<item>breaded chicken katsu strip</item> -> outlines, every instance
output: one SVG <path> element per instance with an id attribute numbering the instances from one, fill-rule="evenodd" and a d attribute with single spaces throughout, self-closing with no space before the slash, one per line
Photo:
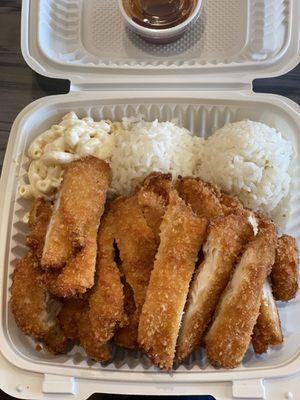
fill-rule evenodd
<path id="1" fill-rule="evenodd" d="M 240 213 L 213 219 L 208 229 L 208 236 L 203 248 L 204 256 L 204 260 L 196 273 L 191 286 L 183 320 L 178 340 L 176 356 L 180 361 L 184 359 L 200 345 L 203 336 L 208 326 L 219 301 L 220 297 L 226 286 L 230 278 L 233 267 L 244 246 L 250 239 L 253 234 L 252 228 L 249 223 L 245 214 Z"/>
<path id="2" fill-rule="evenodd" d="M 88 299 L 85 298 L 81 299 L 67 299 L 63 301 L 62 307 L 58 315 L 58 318 L 62 329 L 66 337 L 71 340 L 76 341 L 80 339 L 79 334 L 79 325 L 84 313 L 87 312 Z"/>
<path id="3" fill-rule="evenodd" d="M 97 269 L 95 281 L 95 285 L 92 290 L 89 299 L 88 315 L 89 321 L 90 337 L 93 337 L 98 346 L 106 344 L 114 335 L 116 329 L 126 323 L 126 317 L 124 311 L 124 300 L 123 285 L 121 281 L 121 273 L 115 261 L 114 240 L 114 236 L 116 224 L 113 208 L 115 203 L 113 202 L 109 210 L 106 214 L 100 228 L 98 238 L 98 245 L 99 249 L 97 261 Z M 82 338 L 80 334 L 81 343 Z"/>
<path id="4" fill-rule="evenodd" d="M 60 303 L 50 297 L 40 282 L 41 274 L 39 267 L 39 260 L 47 226 L 51 213 L 51 204 L 39 199 L 35 203 L 32 211 L 30 215 L 30 226 L 32 230 L 28 237 L 27 241 L 31 248 L 29 252 L 18 262 L 15 268 L 11 290 L 11 309 L 18 326 L 25 334 L 33 337 L 38 340 L 43 340 L 49 350 L 54 353 L 60 353 L 65 351 L 67 340 L 60 328 L 57 316 L 60 307 Z"/>
<path id="5" fill-rule="evenodd" d="M 84 248 L 69 258 L 65 267 L 60 271 L 55 271 L 47 270 L 43 275 L 43 281 L 49 292 L 58 297 L 72 297 L 83 294 L 94 285 L 94 279 L 97 251 L 97 235 L 98 221 L 96 221 L 86 229 L 86 244 Z"/>
<path id="6" fill-rule="evenodd" d="M 71 241 L 69 239 L 68 229 L 63 217 L 63 213 L 61 207 L 60 208 L 61 193 L 60 193 L 55 203 L 52 216 L 48 226 L 41 260 L 41 266 L 43 269 L 50 268 L 55 269 L 64 267 L 72 253 Z"/>
<path id="7" fill-rule="evenodd" d="M 111 347 L 109 343 L 117 328 L 127 322 L 124 310 L 124 301 L 123 286 L 121 282 L 121 274 L 115 261 L 114 240 L 115 224 L 114 213 L 109 209 L 104 216 L 98 236 L 98 242 L 99 250 L 97 260 L 97 267 L 94 288 L 82 299 L 68 299 L 64 301 L 63 307 L 59 315 L 59 319 L 66 336 L 73 340 L 79 340 L 81 345 L 85 350 L 88 356 L 93 359 L 99 361 L 108 361 L 111 357 Z"/>
<path id="8" fill-rule="evenodd" d="M 80 250 L 85 246 L 87 239 L 87 231 L 90 224 L 94 224 L 95 221 L 99 221 L 103 213 L 106 200 L 106 193 L 111 181 L 111 170 L 109 166 L 106 162 L 95 157 L 90 156 L 80 160 L 72 162 L 67 168 L 64 175 L 64 179 L 62 185 L 61 198 L 60 202 L 63 213 L 64 220 L 67 225 L 70 238 L 73 250 Z"/>
<path id="9" fill-rule="evenodd" d="M 66 337 L 74 341 L 79 341 L 81 346 L 82 346 L 90 358 L 97 361 L 108 361 L 111 357 L 111 346 L 108 344 L 101 344 L 96 338 L 93 329 L 91 328 L 91 324 L 89 316 L 88 298 L 81 299 L 68 299 L 64 301 L 62 308 L 58 316 L 62 329 Z"/>
<path id="10" fill-rule="evenodd" d="M 136 195 L 129 198 L 121 198 L 114 202 L 112 208 L 114 212 L 115 219 L 117 226 L 115 237 L 120 257 L 122 270 L 127 284 L 131 287 L 135 306 L 133 314 L 129 316 L 129 325 L 123 328 L 116 334 L 115 339 L 116 343 L 122 346 L 133 349 L 138 346 L 137 340 L 139 319 L 142 307 L 144 303 L 151 272 L 158 246 L 158 239 L 151 228 L 148 225 L 138 201 L 138 197 Z"/>
<path id="11" fill-rule="evenodd" d="M 50 353 L 57 354 L 63 354 L 67 352 L 68 339 L 66 337 L 57 319 L 57 309 L 58 311 L 57 305 L 60 304 L 54 301 L 55 305 L 53 306 L 54 312 L 53 316 L 55 316 L 53 325 L 46 336 L 43 339 L 44 345 L 45 343 L 45 347 Z M 48 305 L 47 310 L 49 307 Z"/>
<path id="12" fill-rule="evenodd" d="M 199 250 L 204 240 L 206 229 L 206 220 L 195 216 L 190 206 L 186 205 L 176 192 L 171 191 L 169 204 L 161 225 L 160 243 L 153 269 L 151 275 L 145 302 L 143 306 L 139 324 L 138 339 L 141 346 L 152 360 L 154 364 L 162 368 L 172 369 L 177 339 L 182 315 Z"/>
<path id="13" fill-rule="evenodd" d="M 276 238 L 276 231 L 274 225 L 264 221 L 260 221 L 259 232 L 250 242 L 247 246 L 235 270 L 231 280 L 224 292 L 221 299 L 211 326 L 206 337 L 206 349 L 208 358 L 213 364 L 227 368 L 233 368 L 239 365 L 250 343 L 254 326 L 258 317 L 261 301 L 261 295 L 264 283 L 271 270 L 275 258 Z"/>
<path id="14" fill-rule="evenodd" d="M 255 353 L 260 354 L 265 353 L 268 349 L 269 345 L 277 345 L 283 343 L 283 336 L 281 328 L 281 324 L 280 319 L 275 301 L 272 292 L 272 291 L 269 283 L 267 279 L 264 284 L 260 309 L 259 315 L 255 326 L 254 327 L 252 339 L 252 343 Z"/>
<path id="15" fill-rule="evenodd" d="M 220 194 L 215 187 L 205 182 L 198 178 L 194 178 L 188 177 L 183 178 L 179 177 L 176 183 L 176 188 L 180 197 L 188 204 L 191 206 L 196 215 L 200 217 L 211 218 L 221 216 L 224 214 L 222 205 L 220 201 Z"/>
<path id="16" fill-rule="evenodd" d="M 80 249 L 77 245 L 77 250 L 67 257 L 65 268 L 57 270 L 47 269 L 44 276 L 44 281 L 49 291 L 53 294 L 59 297 L 70 297 L 83 294 L 88 289 L 93 286 L 97 251 L 97 233 L 100 221 L 104 208 L 106 197 L 106 192 L 109 185 L 111 172 L 108 165 L 104 162 L 93 157 L 89 157 L 82 160 L 76 161 L 72 163 L 66 172 L 60 197 L 60 206 L 62 210 L 65 224 L 69 231 L 70 241 L 74 240 L 74 232 L 81 232 L 80 237 L 84 240 Z M 74 223 L 76 212 L 79 216 Z M 74 185 L 78 178 L 80 184 Z M 68 210 L 77 206 L 76 210 Z M 77 231 L 74 227 L 75 225 L 79 227 Z M 72 181 L 74 186 L 72 190 Z"/>
<path id="17" fill-rule="evenodd" d="M 79 323 L 79 331 L 80 343 L 83 348 L 88 356 L 93 360 L 98 361 L 104 362 L 110 360 L 112 356 L 112 351 L 111 346 L 108 342 L 103 344 L 95 338 L 95 335 L 93 329 L 91 329 L 89 316 L 87 312 L 84 312 L 81 319 Z"/>
<path id="18" fill-rule="evenodd" d="M 118 223 L 118 228 L 115 236 L 123 274 L 125 301 L 125 308 L 128 319 L 128 325 L 119 329 L 115 335 L 115 342 L 124 348 L 134 349 L 138 347 L 137 338 L 140 313 L 145 300 L 146 292 L 149 282 L 150 276 L 159 242 L 159 237 L 160 225 L 169 200 L 169 194 L 172 187 L 172 178 L 171 174 L 164 174 L 157 172 L 153 172 L 147 176 L 143 183 L 134 196 L 128 199 L 121 199 L 116 202 L 114 209 Z"/>
<path id="19" fill-rule="evenodd" d="M 201 217 L 205 217 L 209 219 L 220 216 L 235 213 L 241 213 L 244 208 L 241 202 L 235 197 L 219 191 L 216 187 L 209 183 L 203 181 L 199 178 L 186 177 L 184 178 L 180 177 L 176 183 L 176 188 L 180 196 L 189 204 L 190 204 L 194 212 Z"/>
<path id="20" fill-rule="evenodd" d="M 41 260 L 45 239 L 47 229 L 52 213 L 52 207 L 50 203 L 45 201 L 44 199 L 40 198 L 35 201 L 32 209 L 30 213 L 29 218 L 28 224 L 30 231 L 26 239 L 26 244 L 32 251 L 39 261 Z"/>
<path id="21" fill-rule="evenodd" d="M 153 172 L 147 176 L 137 194 L 139 206 L 142 208 L 143 213 L 148 225 L 153 231 L 157 238 L 159 237 L 160 229 L 161 222 L 167 206 L 169 199 L 169 194 L 172 187 L 172 174 L 164 174 L 157 172 Z"/>
<path id="22" fill-rule="evenodd" d="M 299 258 L 297 245 L 295 239 L 288 235 L 282 235 L 277 241 L 276 256 L 274 265 L 270 276 L 272 289 L 275 300 L 288 301 L 295 297 L 298 290 L 298 275 L 299 273 L 298 268 Z"/>
<path id="23" fill-rule="evenodd" d="M 83 159 L 75 161 L 69 164 L 65 170 L 62 184 L 51 220 L 48 229 L 41 264 L 43 268 L 63 268 L 71 256 L 73 256 L 88 244 L 90 232 L 89 228 L 92 223 L 96 227 L 95 221 L 99 221 L 103 212 L 106 199 L 106 194 L 111 178 L 111 171 L 109 166 L 106 162 L 94 157 L 90 156 Z"/>
<path id="24" fill-rule="evenodd" d="M 242 204 L 237 198 L 224 193 L 222 193 L 221 196 L 220 200 L 221 202 L 223 211 L 225 215 L 231 214 L 234 213 L 238 213 L 242 212 L 244 208 Z"/>
<path id="25" fill-rule="evenodd" d="M 56 329 L 57 321 L 56 316 L 58 308 L 54 307 L 53 311 L 49 311 L 49 297 L 47 293 L 40 284 L 40 273 L 38 263 L 35 257 L 29 252 L 23 259 L 19 260 L 16 266 L 13 277 L 13 281 L 11 289 L 11 309 L 18 326 L 26 335 L 30 335 L 36 339 L 45 341 L 50 351 L 58 353 L 64 350 L 66 343 L 66 338 L 63 338 L 62 343 L 58 345 L 51 346 L 51 330 Z M 56 306 L 59 307 L 59 302 Z"/>
<path id="26" fill-rule="evenodd" d="M 114 342 L 120 346 L 130 350 L 138 349 L 137 338 L 137 332 L 139 320 L 138 321 L 136 317 L 140 315 L 136 313 L 137 308 L 135 304 L 134 295 L 133 289 L 131 287 L 126 281 L 125 277 L 123 275 L 122 280 L 124 291 L 124 311 L 127 318 L 126 323 L 124 323 L 122 327 L 119 327 L 114 336 Z"/>

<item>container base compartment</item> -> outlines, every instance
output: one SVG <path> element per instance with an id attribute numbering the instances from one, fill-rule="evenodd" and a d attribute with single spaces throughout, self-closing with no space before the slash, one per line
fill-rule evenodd
<path id="1" fill-rule="evenodd" d="M 256 356 L 250 347 L 240 367 L 234 370 L 214 369 L 207 360 L 203 350 L 196 351 L 183 365 L 176 366 L 172 374 L 155 369 L 145 355 L 116 348 L 112 362 L 104 364 L 90 361 L 81 349 L 75 346 L 67 355 L 54 356 L 42 351 L 36 352 L 36 343 L 19 331 L 9 308 L 11 279 L 16 261 L 24 254 L 27 226 L 23 221 L 25 214 L 30 210 L 31 201 L 20 198 L 18 191 L 18 182 L 28 166 L 28 160 L 26 153 L 29 143 L 38 135 L 55 123 L 59 122 L 64 114 L 73 110 L 80 118 L 90 116 L 97 120 L 103 119 L 120 120 L 124 117 L 143 115 L 146 120 L 170 120 L 176 118 L 179 124 L 190 130 L 195 135 L 205 137 L 227 123 L 247 119 L 263 122 L 281 131 L 284 137 L 292 141 L 295 151 L 295 158 L 292 171 L 292 186 L 290 196 L 290 211 L 286 231 L 300 241 L 300 139 L 298 130 L 299 122 L 296 105 L 282 97 L 249 93 L 245 94 L 232 93 L 184 92 L 173 93 L 141 92 L 130 93 L 118 92 L 95 92 L 91 93 L 73 94 L 50 97 L 36 101 L 23 110 L 13 127 L 3 170 L 2 188 L 1 196 L 5 198 L 6 207 L 2 212 L 1 219 L 2 239 L 0 252 L 2 269 L 2 331 L 0 342 L 4 357 L 17 367 L 39 373 L 76 377 L 83 379 L 99 379 L 99 389 L 102 381 L 118 382 L 146 382 L 148 386 L 153 382 L 154 387 L 149 393 L 153 394 L 184 394 L 176 390 L 176 386 L 208 382 L 231 381 L 241 379 L 257 379 L 286 376 L 300 370 L 300 296 L 288 304 L 278 304 L 285 340 L 283 345 L 261 356 Z M 155 384 L 167 385 L 166 393 L 156 390 Z M 191 394 L 200 394 L 195 390 L 191 390 Z"/>

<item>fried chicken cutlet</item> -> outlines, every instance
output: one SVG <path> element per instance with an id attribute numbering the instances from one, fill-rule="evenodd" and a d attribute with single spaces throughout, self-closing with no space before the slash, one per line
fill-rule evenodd
<path id="1" fill-rule="evenodd" d="M 97 251 L 97 235 L 98 221 L 90 225 L 86 231 L 86 245 L 82 250 L 69 258 L 66 265 L 62 270 L 56 271 L 48 270 L 44 272 L 42 279 L 49 292 L 58 297 L 66 298 L 73 297 L 84 294 L 87 290 L 93 286 L 94 280 Z"/>
<path id="2" fill-rule="evenodd" d="M 50 203 L 39 197 L 33 204 L 32 210 L 29 215 L 29 219 L 28 224 L 30 231 L 26 239 L 26 244 L 32 251 L 38 260 L 39 261 L 41 260 L 45 239 L 47 229 L 52 213 L 52 207 Z"/>
<path id="3" fill-rule="evenodd" d="M 234 213 L 241 213 L 244 209 L 244 208 L 241 202 L 235 197 L 222 192 L 221 195 L 220 201 L 221 201 L 223 211 L 225 215 L 231 214 Z"/>
<path id="4" fill-rule="evenodd" d="M 203 248 L 204 256 L 204 260 L 196 273 L 191 286 L 187 303 L 177 344 L 176 356 L 181 361 L 184 359 L 200 345 L 202 338 L 210 322 L 219 301 L 220 297 L 226 286 L 230 278 L 233 267 L 244 246 L 249 240 L 253 234 L 252 229 L 245 214 L 240 213 L 216 218 L 212 220 L 208 229 L 208 236 Z"/>
<path id="5" fill-rule="evenodd" d="M 80 340 L 79 329 L 79 325 L 84 313 L 87 312 L 88 300 L 87 298 L 71 299 L 65 299 L 62 304 L 62 307 L 58 315 L 58 318 L 62 329 L 66 337 L 71 340 L 76 341 Z"/>
<path id="6" fill-rule="evenodd" d="M 87 238 L 86 232 L 89 225 L 100 219 L 103 213 L 106 200 L 106 193 L 111 181 L 111 170 L 108 163 L 95 157 L 90 156 L 81 160 L 75 161 L 70 164 L 65 171 L 61 194 L 61 207 L 63 212 L 64 220 L 67 225 L 70 239 L 73 249 L 82 249 L 85 245 Z"/>
<path id="7" fill-rule="evenodd" d="M 258 318 L 255 326 L 254 327 L 252 338 L 252 343 L 255 353 L 260 354 L 265 353 L 268 349 L 269 345 L 278 345 L 283 343 L 283 336 L 281 328 L 281 324 L 279 315 L 278 311 L 272 292 L 270 285 L 268 280 L 266 280 L 263 287 L 261 304 Z"/>
<path id="8" fill-rule="evenodd" d="M 163 174 L 159 172 L 151 172 L 145 179 L 141 187 L 137 193 L 138 203 L 142 210 L 147 223 L 154 233 L 157 238 L 159 237 L 160 227 L 164 213 L 165 213 L 167 205 L 169 201 L 169 194 L 172 187 L 172 174 Z"/>
<path id="9" fill-rule="evenodd" d="M 185 177 L 179 177 L 177 181 L 175 186 L 177 191 L 179 195 L 185 202 L 191 206 L 196 215 L 200 217 L 204 217 L 209 219 L 220 216 L 224 215 L 223 207 L 220 201 L 220 192 L 213 186 L 203 181 L 199 178 Z"/>
<path id="10" fill-rule="evenodd" d="M 169 194 L 172 187 L 172 178 L 171 174 L 164 174 L 157 172 L 153 172 L 148 175 L 133 197 L 121 200 L 116 203 L 115 208 L 116 219 L 118 222 L 118 228 L 116 232 L 116 243 L 123 274 L 125 301 L 125 308 L 129 322 L 127 326 L 119 329 L 115 335 L 115 342 L 124 348 L 134 349 L 138 348 L 137 335 L 138 337 L 138 326 L 141 310 L 145 300 L 146 292 L 149 283 L 150 275 L 153 265 L 159 242 L 160 225 L 169 200 Z"/>
<path id="11" fill-rule="evenodd" d="M 60 196 L 60 208 L 56 211 L 62 210 L 64 220 L 64 224 L 68 229 L 70 242 L 74 243 L 76 231 L 80 237 L 81 247 L 74 245 L 76 249 L 67 259 L 66 264 L 63 269 L 55 270 L 47 268 L 44 277 L 44 281 L 49 291 L 53 294 L 59 297 L 70 297 L 84 294 L 87 290 L 93 286 L 97 251 L 97 233 L 106 200 L 106 194 L 111 177 L 111 172 L 107 163 L 94 157 L 89 157 L 71 163 L 66 172 Z M 76 220 L 76 213 L 78 216 Z"/>
<path id="12" fill-rule="evenodd" d="M 225 215 L 229 215 L 233 213 L 241 213 L 244 209 L 242 203 L 235 197 L 222 192 L 213 185 L 204 181 L 199 178 L 189 177 L 179 177 L 176 183 L 176 188 L 180 196 L 185 200 L 187 204 L 190 204 L 194 212 L 201 217 L 205 217 L 209 219 Z"/>
<path id="13" fill-rule="evenodd" d="M 51 268 L 52 269 L 58 269 L 64 267 L 72 253 L 71 241 L 69 240 L 69 236 L 68 232 L 67 225 L 64 221 L 63 214 L 62 210 L 60 206 L 61 196 L 60 192 L 54 205 L 53 210 L 52 216 L 49 222 L 46 233 L 45 242 L 42 252 L 41 265 L 43 269 Z"/>
<path id="14" fill-rule="evenodd" d="M 122 271 L 127 284 L 131 287 L 135 307 L 132 314 L 128 316 L 129 318 L 129 324 L 118 331 L 115 337 L 116 343 L 122 346 L 133 349 L 137 347 L 138 326 L 140 314 L 145 300 L 146 292 L 149 282 L 150 276 L 158 246 L 158 239 L 151 228 L 148 225 L 138 201 L 138 197 L 135 195 L 129 198 L 121 198 L 116 201 L 112 208 L 114 212 L 117 228 L 115 235 L 116 242 L 119 252 Z"/>
<path id="15" fill-rule="evenodd" d="M 89 357 L 98 361 L 108 361 L 111 357 L 111 346 L 109 342 L 112 338 L 117 328 L 127 323 L 127 319 L 124 309 L 124 299 L 123 286 L 121 280 L 121 273 L 115 261 L 114 236 L 116 227 L 115 222 L 114 213 L 111 209 L 114 203 L 114 201 L 104 215 L 103 220 L 98 235 L 98 245 L 99 249 L 97 259 L 95 280 L 95 284 L 88 294 L 81 299 L 66 299 L 59 315 L 62 327 L 67 337 L 73 340 L 79 340 L 81 345 L 84 349 Z"/>
<path id="16" fill-rule="evenodd" d="M 104 362 L 110 360 L 112 356 L 112 352 L 111 345 L 107 342 L 103 344 L 95 338 L 95 334 L 93 329 L 91 329 L 89 316 L 87 312 L 84 312 L 80 321 L 79 322 L 79 331 L 80 343 L 83 348 L 88 356 L 92 359 L 96 361 Z"/>
<path id="17" fill-rule="evenodd" d="M 94 157 L 90 156 L 70 163 L 67 167 L 64 173 L 62 185 L 55 205 L 54 210 L 47 232 L 46 239 L 41 264 L 43 268 L 63 268 L 72 256 L 83 249 L 88 244 L 90 232 L 89 228 L 91 224 L 97 228 L 95 221 L 99 222 L 104 210 L 106 198 L 106 194 L 111 178 L 111 171 L 109 166 L 106 162 Z"/>
<path id="18" fill-rule="evenodd" d="M 88 303 L 88 297 L 86 297 L 79 299 L 66 299 L 58 316 L 62 329 L 66 337 L 74 341 L 78 341 L 85 351 L 88 357 L 96 361 L 108 361 L 111 357 L 111 346 L 108 344 L 101 344 L 96 338 L 90 323 Z"/>
<path id="19" fill-rule="evenodd" d="M 32 230 L 28 236 L 27 242 L 30 247 L 29 251 L 22 259 L 17 262 L 12 280 L 11 293 L 11 309 L 18 327 L 27 335 L 29 335 L 38 340 L 43 340 L 50 352 L 59 353 L 64 352 L 67 344 L 67 340 L 60 327 L 57 316 L 60 307 L 60 303 L 49 295 L 41 283 L 41 273 L 39 265 L 39 261 L 44 241 L 46 229 L 51 215 L 51 204 L 41 199 L 35 201 L 31 212 L 29 224 Z"/>
<path id="20" fill-rule="evenodd" d="M 277 241 L 276 256 L 274 265 L 270 277 L 273 294 L 276 300 L 287 301 L 291 300 L 296 296 L 298 289 L 298 276 L 299 272 L 298 268 L 299 258 L 297 245 L 295 239 L 288 235 L 282 235 Z"/>
<path id="21" fill-rule="evenodd" d="M 151 275 L 145 301 L 140 318 L 138 334 L 138 339 L 140 344 L 155 365 L 168 370 L 172 369 L 177 339 L 183 311 L 199 251 L 205 236 L 207 220 L 196 216 L 191 209 L 178 195 L 176 191 L 171 191 L 170 200 L 161 225 L 160 243 L 153 269 Z"/>
<path id="22" fill-rule="evenodd" d="M 123 326 L 127 321 L 124 311 L 124 300 L 123 285 L 121 281 L 121 273 L 118 266 L 115 261 L 114 241 L 114 237 L 116 225 L 115 218 L 115 214 L 113 210 L 116 200 L 110 205 L 110 209 L 105 215 L 98 234 L 98 246 L 99 250 L 97 260 L 97 269 L 95 281 L 95 285 L 91 291 L 88 310 L 89 325 L 91 332 L 98 345 L 104 345 L 114 336 L 115 332 L 119 326 Z"/>
<path id="23" fill-rule="evenodd" d="M 271 270 L 275 258 L 276 238 L 276 231 L 274 225 L 265 221 L 260 221 L 259 230 L 258 234 L 249 242 L 238 264 L 235 269 L 234 273 L 221 298 L 211 326 L 205 340 L 207 356 L 213 364 L 227 368 L 233 368 L 239 365 L 242 360 L 251 340 L 253 329 L 258 317 L 261 303 L 261 296 L 264 283 Z"/>

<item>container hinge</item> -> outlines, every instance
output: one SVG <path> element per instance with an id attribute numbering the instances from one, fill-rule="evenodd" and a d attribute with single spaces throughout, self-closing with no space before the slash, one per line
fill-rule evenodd
<path id="1" fill-rule="evenodd" d="M 264 400 L 265 398 L 265 389 L 263 379 L 251 379 L 247 380 L 237 380 L 233 381 L 232 390 L 234 399 L 257 399 Z"/>
<path id="2" fill-rule="evenodd" d="M 159 83 L 160 84 L 145 82 L 124 83 L 120 82 L 117 84 L 107 83 L 98 84 L 92 83 L 77 83 L 71 82 L 70 87 L 70 92 L 108 91 L 121 91 L 119 90 L 135 92 L 147 90 L 152 91 L 169 91 L 170 93 L 173 91 L 193 91 L 197 92 L 202 91 L 236 91 L 249 93 L 252 89 L 252 82 L 214 82 L 216 83 L 208 82 L 187 82 L 184 84 L 178 84 L 177 82 Z"/>
<path id="3" fill-rule="evenodd" d="M 77 391 L 77 385 L 74 377 L 63 376 L 59 375 L 45 374 L 44 377 L 42 388 L 43 393 L 52 394 L 68 394 L 75 395 Z"/>

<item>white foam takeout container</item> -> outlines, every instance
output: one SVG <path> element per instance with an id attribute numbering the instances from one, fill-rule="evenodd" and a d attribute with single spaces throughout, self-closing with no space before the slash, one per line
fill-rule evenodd
<path id="1" fill-rule="evenodd" d="M 81 117 L 90 115 L 97 119 L 102 118 L 116 119 L 141 113 L 148 119 L 158 118 L 164 120 L 175 117 L 195 134 L 205 136 L 228 122 L 248 118 L 264 122 L 278 129 L 294 143 L 295 159 L 292 170 L 293 180 L 290 205 L 291 211 L 286 230 L 300 241 L 300 125 L 299 106 L 287 99 L 279 96 L 253 93 L 252 79 L 278 75 L 288 71 L 299 62 L 300 28 L 300 1 L 293 0 L 204 0 L 202 15 L 191 31 L 177 42 L 162 47 L 147 44 L 138 37 L 126 31 L 119 15 L 116 1 L 96 0 L 23 0 L 22 21 L 22 49 L 25 60 L 36 71 L 46 76 L 71 79 L 70 94 L 43 98 L 27 106 L 16 119 L 12 127 L 2 173 L 0 193 L 0 283 L 1 287 L 0 362 L 0 388 L 14 396 L 29 399 L 85 399 L 94 392 L 107 393 L 166 395 L 212 395 L 218 400 L 241 399 L 300 399 L 300 296 L 289 304 L 278 304 L 284 330 L 285 344 L 258 358 L 250 349 L 241 366 L 234 370 L 212 369 L 202 352 L 197 352 L 171 374 L 160 371 L 152 366 L 145 356 L 116 351 L 112 362 L 104 365 L 88 360 L 80 348 L 74 348 L 69 355 L 55 356 L 35 351 L 35 343 L 19 331 L 9 310 L 11 277 L 16 260 L 25 253 L 24 240 L 27 228 L 22 219 L 30 207 L 30 201 L 21 199 L 18 193 L 18 181 L 28 165 L 26 154 L 29 143 L 40 133 L 61 118 L 67 112 L 73 110 Z"/>

